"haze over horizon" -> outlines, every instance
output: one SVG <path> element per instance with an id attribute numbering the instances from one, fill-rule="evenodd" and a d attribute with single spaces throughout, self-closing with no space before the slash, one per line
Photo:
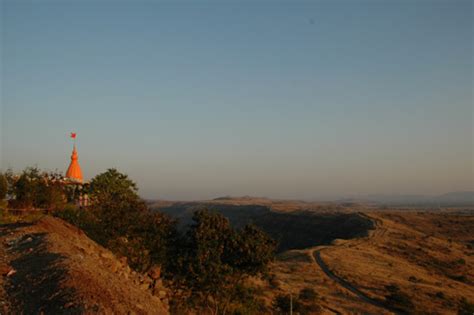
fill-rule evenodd
<path id="1" fill-rule="evenodd" d="M 0 103 L 0 168 L 18 170 L 32 165 L 51 170 L 66 171 L 72 147 L 68 132 L 77 131 L 79 158 L 85 177 L 89 179 L 108 168 L 115 167 L 137 181 L 142 197 L 180 200 L 207 199 L 228 195 L 311 200 L 361 194 L 441 194 L 453 191 L 474 191 L 473 40 L 473 1 L 376 1 L 226 2 L 178 2 L 124 1 L 13 1 L 0 1 L 1 34 Z"/>

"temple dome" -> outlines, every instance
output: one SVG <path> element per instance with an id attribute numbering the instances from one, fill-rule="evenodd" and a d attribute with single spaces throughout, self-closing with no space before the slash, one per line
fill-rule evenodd
<path id="1" fill-rule="evenodd" d="M 83 182 L 83 178 L 81 169 L 78 160 L 78 156 L 75 144 L 73 150 L 71 157 L 71 161 L 66 173 L 66 178 L 75 181 L 82 183 Z"/>

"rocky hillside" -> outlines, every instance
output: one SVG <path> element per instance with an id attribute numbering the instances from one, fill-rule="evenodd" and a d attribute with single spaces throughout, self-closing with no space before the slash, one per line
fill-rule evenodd
<path id="1" fill-rule="evenodd" d="M 78 314 L 87 313 L 110 314 L 168 314 L 167 290 L 162 286 L 158 269 L 146 276 L 133 272 L 124 260 L 117 259 L 112 253 L 92 241 L 79 229 L 59 219 L 51 217 L 45 217 L 34 223 L 19 223 L 0 226 L 0 314 Z"/>

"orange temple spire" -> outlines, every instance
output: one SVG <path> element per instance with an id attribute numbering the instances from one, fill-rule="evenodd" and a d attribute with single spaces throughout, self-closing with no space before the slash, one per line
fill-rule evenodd
<path id="1" fill-rule="evenodd" d="M 74 142 L 73 151 L 71 157 L 71 161 L 66 173 L 66 178 L 82 183 L 83 182 L 83 178 L 81 169 L 78 160 L 78 156 L 75 143 Z M 75 139 L 76 138 L 76 134 L 75 133 L 71 133 L 71 138 Z"/>

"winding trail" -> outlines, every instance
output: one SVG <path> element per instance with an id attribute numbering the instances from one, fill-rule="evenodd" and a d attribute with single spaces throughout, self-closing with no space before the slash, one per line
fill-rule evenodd
<path id="1" fill-rule="evenodd" d="M 330 278 L 346 289 L 354 293 L 357 297 L 363 301 L 376 307 L 382 308 L 396 314 L 403 314 L 398 311 L 390 308 L 389 308 L 380 302 L 376 300 L 371 298 L 351 284 L 342 278 L 334 274 L 323 261 L 320 254 L 320 250 L 313 251 L 313 254 L 316 262 L 325 274 Z"/>
<path id="2" fill-rule="evenodd" d="M 312 258 L 314 258 L 314 261 L 328 277 L 339 284 L 339 285 L 355 294 L 361 301 L 386 310 L 398 315 L 404 314 L 399 311 L 389 307 L 383 304 L 382 302 L 372 298 L 344 279 L 338 276 L 331 271 L 328 266 L 323 260 L 321 256 L 321 251 L 327 247 L 325 247 L 312 251 Z M 373 221 L 376 229 L 373 232 L 368 238 L 370 239 L 377 235 L 385 233 L 386 229 L 382 227 L 382 222 L 367 215 L 363 214 L 366 217 Z"/>

